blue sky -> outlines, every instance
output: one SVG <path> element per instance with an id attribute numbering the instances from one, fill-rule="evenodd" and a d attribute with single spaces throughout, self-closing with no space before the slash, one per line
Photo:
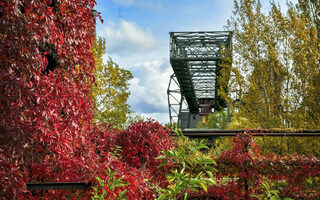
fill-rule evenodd
<path id="1" fill-rule="evenodd" d="M 169 63 L 169 32 L 180 31 L 216 31 L 223 30 L 228 18 L 232 15 L 233 4 L 233 0 L 97 0 L 97 4 L 96 8 L 100 13 L 105 23 L 98 22 L 97 27 L 98 36 L 106 38 L 106 53 L 103 59 L 107 60 L 109 56 L 118 64 L 123 68 L 130 70 L 135 78 L 130 81 L 130 90 L 131 94 L 128 102 L 134 112 L 142 114 L 145 117 L 151 117 L 163 123 L 169 122 L 168 110 L 167 93 L 166 93 L 170 76 L 173 72 Z M 285 0 L 279 0 L 280 4 L 285 5 Z M 262 3 L 267 4 L 268 0 L 262 0 Z"/>

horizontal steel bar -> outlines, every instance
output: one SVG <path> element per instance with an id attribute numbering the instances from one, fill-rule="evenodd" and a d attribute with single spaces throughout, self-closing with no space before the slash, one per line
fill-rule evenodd
<path id="1" fill-rule="evenodd" d="M 171 57 L 170 60 L 171 62 L 180 61 L 217 61 L 222 59 L 219 57 Z"/>
<path id="2" fill-rule="evenodd" d="M 287 160 L 288 161 L 279 161 L 261 160 L 263 161 L 256 159 L 251 159 L 255 161 L 255 163 L 259 163 L 263 164 L 262 163 L 268 167 L 275 168 L 274 164 L 275 165 L 279 165 L 294 166 L 320 166 L 320 162 L 318 161 L 310 162 L 303 162 Z M 225 165 L 238 165 L 238 163 L 236 162 L 232 162 L 222 161 L 216 160 L 218 166 L 222 164 Z M 256 165 L 258 164 L 254 164 Z M 271 164 L 273 165 L 270 165 Z"/>
<path id="3" fill-rule="evenodd" d="M 292 130 L 278 129 L 280 130 L 272 129 L 265 129 L 239 130 L 227 130 L 209 129 L 189 130 L 191 129 L 187 130 L 182 130 L 183 135 L 189 137 L 203 137 L 201 138 L 210 137 L 215 137 L 213 136 L 220 137 L 230 137 L 235 136 L 239 133 L 252 133 L 254 137 L 255 136 L 286 136 L 290 137 L 294 136 L 303 137 L 312 137 L 314 136 L 319 137 L 320 135 L 320 130 Z"/>
<path id="4" fill-rule="evenodd" d="M 185 31 L 183 32 L 169 32 L 169 34 L 176 34 L 174 33 L 178 34 L 182 33 L 183 34 L 187 34 L 202 33 L 210 33 L 208 34 L 213 33 L 234 33 L 231 31 Z"/>
<path id="5" fill-rule="evenodd" d="M 87 188 L 91 187 L 91 183 L 79 182 L 45 182 L 43 183 L 27 183 L 27 189 L 30 190 L 59 190 L 76 189 L 89 189 Z"/>

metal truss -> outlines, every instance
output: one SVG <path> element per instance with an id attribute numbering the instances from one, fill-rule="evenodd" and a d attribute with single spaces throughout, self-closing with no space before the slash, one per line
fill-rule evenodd
<path id="1" fill-rule="evenodd" d="M 215 110 L 219 110 L 219 105 L 226 105 L 222 102 L 216 102 L 223 100 L 217 97 L 217 92 L 219 87 L 217 77 L 220 73 L 221 50 L 222 46 L 230 48 L 231 44 L 232 32 L 226 31 L 216 31 L 212 32 L 170 32 L 170 60 L 174 73 L 171 77 L 168 89 L 168 97 L 170 122 L 172 125 L 173 118 L 177 118 L 178 128 L 181 123 L 182 101 L 187 102 L 187 112 L 194 114 L 199 114 L 199 99 L 214 99 Z M 180 107 L 174 115 L 172 107 L 176 104 L 169 100 L 173 93 L 180 93 L 180 104 L 179 102 Z M 174 78 L 179 88 L 176 92 L 170 89 L 170 85 Z"/>
<path id="2" fill-rule="evenodd" d="M 184 96 L 181 95 L 181 92 L 179 84 L 176 78 L 175 74 L 172 74 L 170 78 L 169 85 L 167 91 L 168 100 L 169 110 L 169 115 L 170 123 L 171 125 L 175 124 L 178 126 L 176 127 L 181 127 L 181 113 L 184 112 L 188 111 L 188 108 L 187 103 L 185 100 Z"/>

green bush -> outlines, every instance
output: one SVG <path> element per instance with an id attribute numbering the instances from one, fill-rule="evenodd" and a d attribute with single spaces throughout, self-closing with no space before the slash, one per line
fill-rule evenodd
<path id="1" fill-rule="evenodd" d="M 212 174 L 216 172 L 216 168 L 212 167 L 216 165 L 214 160 L 208 156 L 204 155 L 200 150 L 209 149 L 203 142 L 203 140 L 190 140 L 185 137 L 180 133 L 176 132 L 178 136 L 178 141 L 176 147 L 172 150 L 166 151 L 162 151 L 162 155 L 157 158 L 164 161 L 158 166 L 161 167 L 167 165 L 171 166 L 170 172 L 167 177 L 169 184 L 167 188 L 156 188 L 159 195 L 158 198 L 159 200 L 164 199 L 171 199 L 173 200 L 182 198 L 187 199 L 189 191 L 197 191 L 202 189 L 206 191 L 209 185 L 214 185 L 215 181 Z"/>

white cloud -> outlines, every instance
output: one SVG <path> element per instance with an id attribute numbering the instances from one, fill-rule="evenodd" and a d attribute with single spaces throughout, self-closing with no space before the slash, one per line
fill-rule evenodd
<path id="1" fill-rule="evenodd" d="M 161 122 L 168 122 L 168 117 L 163 116 L 168 116 L 167 91 L 168 84 L 170 76 L 173 73 L 168 63 L 160 61 L 154 61 L 152 62 L 146 62 L 138 64 L 135 64 L 132 68 L 135 78 L 130 81 L 130 90 L 131 94 L 129 98 L 129 103 L 132 107 L 134 111 L 143 114 L 143 116 L 148 116 L 152 117 L 161 116 L 161 119 L 154 118 Z M 161 121 L 165 119 L 167 121 Z"/>
<path id="2" fill-rule="evenodd" d="M 169 117 L 168 113 L 160 112 L 161 113 L 156 112 L 155 113 L 141 114 L 141 116 L 145 119 L 150 118 L 154 119 L 158 121 L 164 125 L 169 122 Z"/>
<path id="3" fill-rule="evenodd" d="M 111 54 L 127 55 L 133 53 L 146 51 L 152 49 L 156 46 L 156 41 L 149 29 L 143 29 L 133 22 L 129 22 L 124 20 L 121 20 L 119 25 L 115 25 L 113 22 L 109 22 L 108 24 L 102 31 L 99 35 L 100 35 L 106 39 L 107 52 Z"/>
<path id="4" fill-rule="evenodd" d="M 134 112 L 140 113 L 143 117 L 156 119 L 161 123 L 167 123 L 169 120 L 167 98 L 167 89 L 170 77 L 173 72 L 169 63 L 168 42 L 163 43 L 158 42 L 159 46 L 155 50 L 131 54 L 124 56 L 117 54 L 105 54 L 104 59 L 105 63 L 108 59 L 108 56 L 111 56 L 113 60 L 121 67 L 131 71 L 134 77 L 130 82 L 130 96 L 128 102 Z"/>
<path id="5" fill-rule="evenodd" d="M 145 86 L 141 85 L 140 80 L 139 78 L 135 77 L 133 79 L 129 81 L 130 85 L 130 89 L 131 93 L 129 101 L 134 105 L 139 103 L 140 99 L 140 97 L 146 95 L 147 91 L 146 93 L 147 90 Z"/>

